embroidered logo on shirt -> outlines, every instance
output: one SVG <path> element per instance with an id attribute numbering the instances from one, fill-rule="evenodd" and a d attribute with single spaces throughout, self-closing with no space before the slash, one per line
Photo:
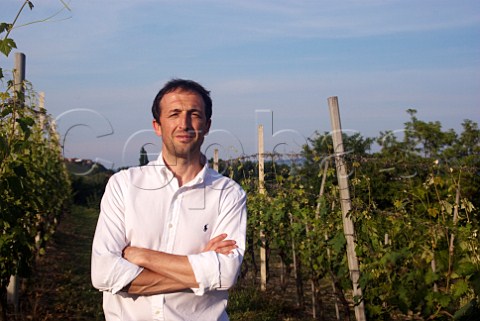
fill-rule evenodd
<path id="1" fill-rule="evenodd" d="M 203 228 L 203 230 L 205 233 L 208 229 L 208 224 L 205 224 Z"/>

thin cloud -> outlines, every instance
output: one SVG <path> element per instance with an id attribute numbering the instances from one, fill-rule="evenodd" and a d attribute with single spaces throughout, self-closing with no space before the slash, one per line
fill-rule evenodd
<path id="1" fill-rule="evenodd" d="M 459 28 L 476 25 L 480 23 L 479 9 L 480 5 L 476 2 L 418 1 L 342 1 L 323 3 L 308 1 L 299 2 L 285 1 L 280 4 L 273 2 L 268 6 L 263 2 L 258 5 L 248 1 L 239 6 L 261 13 L 266 19 L 262 21 L 260 15 L 258 20 L 243 27 L 247 32 L 253 32 L 259 36 L 280 37 L 323 38 L 342 38 L 363 37 L 385 35 L 408 32 L 417 32 L 439 30 L 450 28 Z M 240 30 L 243 26 L 238 26 Z"/>

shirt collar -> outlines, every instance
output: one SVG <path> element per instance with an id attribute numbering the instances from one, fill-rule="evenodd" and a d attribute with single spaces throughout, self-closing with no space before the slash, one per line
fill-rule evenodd
<path id="1" fill-rule="evenodd" d="M 174 178 L 174 174 L 173 173 L 168 167 L 165 163 L 164 161 L 162 152 L 161 151 L 155 163 L 156 166 L 155 166 L 160 174 L 167 179 L 170 180 Z M 205 155 L 202 154 L 203 159 L 205 160 L 205 164 L 201 170 L 200 171 L 195 177 L 195 178 L 188 182 L 189 183 L 184 184 L 184 186 L 191 186 L 203 183 L 205 181 L 208 171 L 208 162 Z"/>

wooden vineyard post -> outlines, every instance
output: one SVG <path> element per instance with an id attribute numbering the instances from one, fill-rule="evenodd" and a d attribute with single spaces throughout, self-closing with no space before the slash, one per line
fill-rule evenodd
<path id="1" fill-rule="evenodd" d="M 265 191 L 264 180 L 264 134 L 263 125 L 259 125 L 258 128 L 258 158 L 259 180 L 259 193 L 264 195 Z"/>
<path id="2" fill-rule="evenodd" d="M 264 136 L 263 125 L 258 125 L 258 158 L 259 180 L 259 194 L 265 194 L 264 177 Z M 266 255 L 266 244 L 265 235 L 263 229 L 263 222 L 261 222 L 260 239 L 261 243 L 260 254 L 260 265 L 261 291 L 266 291 L 267 281 Z"/>
<path id="3" fill-rule="evenodd" d="M 351 208 L 351 203 L 349 189 L 346 166 L 343 159 L 344 150 L 339 110 L 338 97 L 328 97 L 328 103 L 332 128 L 332 135 L 338 183 L 339 187 L 340 199 L 342 213 L 344 234 L 347 242 L 347 256 L 349 271 L 353 286 L 353 295 L 359 298 L 360 302 L 355 307 L 355 315 L 357 321 L 365 321 L 366 319 L 362 291 L 359 285 L 359 279 L 360 275 L 358 259 L 355 250 L 355 235 L 353 223 L 349 215 Z"/>
<path id="4" fill-rule="evenodd" d="M 450 236 L 449 250 L 448 269 L 448 274 L 446 287 L 447 291 L 450 289 L 450 280 L 452 272 L 454 256 L 455 246 L 454 239 L 455 241 L 455 234 L 452 232 Z M 453 223 L 455 227 L 457 225 L 458 217 L 458 212 L 460 204 L 460 178 L 457 186 L 456 191 L 455 203 L 453 213 Z"/>
<path id="5" fill-rule="evenodd" d="M 45 93 L 43 92 L 39 92 L 39 103 L 38 101 L 39 107 L 39 112 L 40 110 L 39 119 L 39 125 L 42 130 L 44 129 L 45 123 L 45 116 L 46 112 L 45 109 Z"/>
<path id="6" fill-rule="evenodd" d="M 213 169 L 218 172 L 218 160 L 219 162 L 218 155 L 218 149 L 214 149 L 214 156 L 213 165 Z"/>
<path id="7" fill-rule="evenodd" d="M 14 72 L 13 71 L 14 77 L 14 90 L 15 92 L 14 94 L 18 99 L 17 92 L 23 92 L 24 90 L 25 72 L 26 58 L 25 54 L 21 53 L 15 53 Z"/>
<path id="8" fill-rule="evenodd" d="M 14 69 L 13 73 L 14 79 L 14 96 L 18 99 L 23 99 L 23 95 L 18 95 L 18 93 L 23 93 L 25 89 L 24 87 L 26 58 L 25 54 L 21 53 L 15 53 Z M 18 276 L 11 275 L 9 283 L 7 289 L 7 301 L 14 305 L 15 313 L 18 309 L 19 299 L 19 294 L 20 280 Z"/>

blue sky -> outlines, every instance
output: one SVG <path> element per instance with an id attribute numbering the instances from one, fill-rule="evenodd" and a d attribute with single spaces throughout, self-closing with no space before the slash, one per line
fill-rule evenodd
<path id="1" fill-rule="evenodd" d="M 47 109 L 58 121 L 59 131 L 65 139 L 65 156 L 96 159 L 113 168 L 137 164 L 140 147 L 144 144 L 153 159 L 160 148 L 159 140 L 151 131 L 151 103 L 158 89 L 172 77 L 181 77 L 197 80 L 211 90 L 214 106 L 212 131 L 204 145 L 208 156 L 214 148 L 219 148 L 222 159 L 254 154 L 256 146 L 256 125 L 264 123 L 267 150 L 295 152 L 316 132 L 331 131 L 327 101 L 328 96 L 338 96 L 343 129 L 353 132 L 359 132 L 365 137 L 377 137 L 381 131 L 402 129 L 408 119 L 407 108 L 417 109 L 419 120 L 440 121 L 445 129 L 454 128 L 458 133 L 465 118 L 480 123 L 480 1 L 417 0 L 384 1 L 224 1 L 83 0 L 65 1 L 70 7 L 44 22 L 17 28 L 11 33 L 19 49 L 27 55 L 27 77 L 37 91 L 45 92 Z M 34 9 L 23 12 L 18 25 L 47 18 L 64 7 L 60 0 L 33 0 Z M 0 4 L 0 21 L 12 22 L 22 0 L 2 0 Z M 13 54 L 7 59 L 0 57 L 1 66 L 6 70 L 13 65 Z"/>

